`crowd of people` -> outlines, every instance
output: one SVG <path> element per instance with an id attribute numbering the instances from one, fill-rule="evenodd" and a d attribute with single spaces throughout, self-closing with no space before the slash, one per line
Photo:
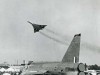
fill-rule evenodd
<path id="1" fill-rule="evenodd" d="M 20 72 L 0 72 L 0 75 L 20 75 L 21 74 L 21 70 Z"/>

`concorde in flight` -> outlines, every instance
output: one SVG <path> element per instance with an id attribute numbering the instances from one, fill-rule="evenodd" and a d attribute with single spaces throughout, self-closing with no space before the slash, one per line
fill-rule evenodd
<path id="1" fill-rule="evenodd" d="M 33 26 L 34 29 L 34 33 L 38 32 L 46 27 L 48 25 L 41 25 L 33 23 L 29 22 L 31 21 L 26 21 L 29 23 Z"/>

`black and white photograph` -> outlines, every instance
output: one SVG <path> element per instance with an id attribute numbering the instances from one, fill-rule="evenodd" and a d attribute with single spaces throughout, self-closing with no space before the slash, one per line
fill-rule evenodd
<path id="1" fill-rule="evenodd" d="M 100 54 L 100 0 L 0 0 L 0 75 L 100 75 L 100 58 L 99 60 Z"/>

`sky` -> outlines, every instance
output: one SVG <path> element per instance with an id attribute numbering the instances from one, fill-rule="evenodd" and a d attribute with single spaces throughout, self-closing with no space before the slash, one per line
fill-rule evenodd
<path id="1" fill-rule="evenodd" d="M 7 62 L 11 64 L 12 63 L 17 63 L 17 59 L 20 64 L 21 62 L 22 64 L 23 60 L 30 61 L 28 60 L 39 61 L 61 61 L 63 57 L 63 56 L 67 49 L 72 39 L 75 34 L 80 33 L 82 34 L 81 39 L 80 59 L 80 63 L 81 62 L 89 64 L 96 64 L 100 65 L 100 59 L 99 61 L 100 53 L 100 7 L 100 0 L 1 0 L 0 3 L 0 63 Z M 46 33 L 45 34 L 64 42 L 64 44 L 60 42 L 55 41 L 49 38 L 48 38 L 40 33 L 34 33 L 33 27 L 28 23 L 27 22 L 27 21 L 31 21 L 33 23 L 45 25 L 47 25 L 46 29 L 40 32 Z"/>

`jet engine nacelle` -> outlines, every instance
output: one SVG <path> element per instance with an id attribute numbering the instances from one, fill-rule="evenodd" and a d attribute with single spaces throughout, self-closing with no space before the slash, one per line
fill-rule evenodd
<path id="1" fill-rule="evenodd" d="M 79 63 L 77 68 L 78 72 L 78 75 L 85 75 L 84 70 L 85 72 L 85 65 L 83 63 Z"/>

